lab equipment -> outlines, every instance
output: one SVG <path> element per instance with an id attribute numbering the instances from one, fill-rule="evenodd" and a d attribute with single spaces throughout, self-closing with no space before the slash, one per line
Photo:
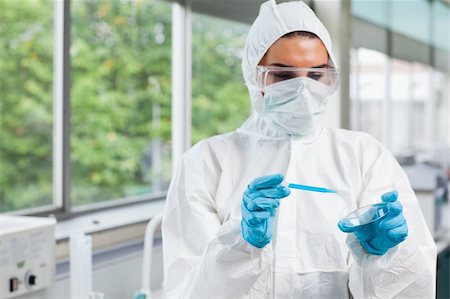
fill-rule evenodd
<path id="1" fill-rule="evenodd" d="M 104 299 L 104 293 L 95 291 L 88 293 L 88 299 Z"/>
<path id="2" fill-rule="evenodd" d="M 297 189 L 301 190 L 308 191 L 323 193 L 338 193 L 342 191 L 339 191 L 322 187 L 312 186 L 308 185 L 304 185 L 300 184 L 283 182 L 283 185 L 289 188 Z"/>
<path id="3" fill-rule="evenodd" d="M 261 115 L 270 119 L 272 125 L 280 131 L 288 135 L 301 136 L 307 135 L 316 127 L 325 109 L 327 101 L 327 96 L 332 93 L 331 87 L 309 78 L 299 77 L 273 84 L 264 88 L 264 107 Z"/>
<path id="4" fill-rule="evenodd" d="M 80 231 L 70 234 L 70 291 L 72 299 L 81 298 L 87 298 L 92 291 L 92 241 L 91 236 L 86 235 Z"/>
<path id="5" fill-rule="evenodd" d="M 397 199 L 399 194 L 395 191 L 384 193 L 381 198 L 383 202 L 361 208 L 353 212 L 339 221 L 338 226 L 343 232 L 349 233 L 353 232 L 361 244 L 368 253 L 376 255 L 384 255 L 387 251 L 405 240 L 408 234 L 408 228 L 402 212 L 403 209 L 401 204 Z"/>
<path id="6" fill-rule="evenodd" d="M 434 298 L 436 254 L 434 242 L 426 226 L 416 198 L 403 171 L 391 153 L 376 140 L 365 133 L 319 126 L 307 137 L 294 138 L 275 130 L 265 118 L 261 117 L 263 98 L 259 87 L 253 88 L 256 84 L 256 66 L 273 43 L 287 33 L 295 31 L 313 31 L 325 44 L 330 55 L 330 61 L 334 62 L 328 33 L 309 7 L 300 1 L 279 3 L 268 1 L 262 4 L 258 18 L 253 24 L 248 35 L 242 63 L 244 76 L 251 96 L 253 113 L 247 121 L 236 131 L 202 140 L 184 154 L 174 173 L 167 196 L 162 228 L 164 260 L 164 285 L 167 298 L 268 298 L 273 294 L 275 298 L 406 298 L 419 294 L 424 298 Z M 386 254 L 375 258 L 364 251 L 353 233 L 343 238 L 336 226 L 342 209 L 351 207 L 355 200 L 354 195 L 362 189 L 377 188 L 393 181 L 397 184 L 408 219 L 408 224 L 415 238 L 409 238 Z M 268 245 L 262 248 L 256 248 L 243 239 L 241 227 L 242 192 L 246 189 L 249 180 L 268 173 L 285 173 L 288 178 L 299 179 L 306 176 L 309 181 L 335 181 L 338 186 L 346 186 L 352 191 L 350 195 L 334 201 L 307 200 L 319 196 L 330 197 L 335 194 L 314 194 L 310 192 L 292 192 L 288 198 L 281 200 L 277 213 L 275 246 Z"/>
<path id="7" fill-rule="evenodd" d="M 146 227 L 145 233 L 143 255 L 143 260 L 141 282 L 141 289 L 135 292 L 134 299 L 148 299 L 152 298 L 151 285 L 150 286 L 151 277 L 152 263 L 153 245 L 154 237 L 156 229 L 160 227 L 162 220 L 163 214 L 157 214 L 151 218 Z"/>
<path id="8" fill-rule="evenodd" d="M 289 81 L 292 79 L 299 78 L 310 79 L 328 87 L 325 96 L 332 94 L 337 88 L 340 82 L 339 75 L 339 71 L 332 66 L 330 66 L 319 68 L 307 68 L 287 67 L 267 66 L 259 65 L 257 68 L 257 82 L 262 91 L 266 91 L 266 88 L 272 85 L 283 82 Z M 293 85 L 297 90 L 299 86 L 297 81 L 297 86 Z"/>
<path id="9" fill-rule="evenodd" d="M 56 220 L 52 218 L 31 217 L 0 215 L 0 298 L 10 298 L 26 294 L 49 286 L 54 282 L 55 268 L 55 244 L 54 233 Z"/>
<path id="10" fill-rule="evenodd" d="M 140 291 L 136 291 L 134 295 L 133 299 L 147 299 L 151 298 L 149 293 L 148 290 L 138 290 Z"/>
<path id="11" fill-rule="evenodd" d="M 437 270 L 437 282 L 436 280 L 437 288 L 437 294 L 436 298 L 450 298 L 450 290 L 449 286 L 450 276 L 450 240 L 447 240 L 447 245 L 440 250 L 438 246 Z"/>
<path id="12" fill-rule="evenodd" d="M 350 229 L 354 231 L 358 230 L 362 230 L 366 233 L 368 238 L 372 238 L 377 232 L 378 226 L 381 220 L 385 216 L 389 213 L 389 211 L 387 203 L 377 203 L 375 204 L 367 205 L 352 212 L 340 220 L 339 225 L 344 229 Z"/>
<path id="13" fill-rule="evenodd" d="M 290 195 L 290 190 L 280 184 L 283 182 L 284 176 L 280 174 L 258 177 L 250 183 L 243 195 L 242 206 L 241 204 L 242 216 L 241 227 L 243 237 L 247 242 L 256 247 L 261 248 L 268 244 L 272 238 L 272 226 L 276 210 L 280 203 L 280 199 Z"/>

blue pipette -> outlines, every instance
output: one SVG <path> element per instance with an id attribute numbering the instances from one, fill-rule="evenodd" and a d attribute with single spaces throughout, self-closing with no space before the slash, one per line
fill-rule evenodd
<path id="1" fill-rule="evenodd" d="M 324 193 L 339 193 L 335 190 L 334 190 L 326 188 L 313 186 L 290 183 L 287 183 L 287 187 L 290 188 L 298 189 L 308 191 Z"/>

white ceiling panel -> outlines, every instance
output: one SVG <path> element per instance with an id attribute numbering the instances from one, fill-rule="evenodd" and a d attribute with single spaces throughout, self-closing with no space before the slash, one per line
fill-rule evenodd
<path id="1" fill-rule="evenodd" d="M 205 14 L 237 21 L 245 23 L 252 23 L 258 14 L 260 5 L 266 0 L 190 0 L 191 5 L 194 12 Z M 285 2 L 289 2 L 289 0 L 278 0 L 277 3 Z M 311 0 L 304 0 L 305 3 L 310 4 Z M 175 2 L 183 3 L 183 1 L 177 1 Z"/>

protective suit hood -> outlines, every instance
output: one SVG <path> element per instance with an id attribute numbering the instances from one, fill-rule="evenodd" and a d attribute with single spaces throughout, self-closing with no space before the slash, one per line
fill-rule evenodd
<path id="1" fill-rule="evenodd" d="M 244 131 L 249 131 L 269 137 L 276 137 L 280 138 L 287 137 L 271 128 L 263 118 L 257 114 L 262 111 L 263 99 L 256 81 L 256 67 L 264 55 L 274 42 L 286 34 L 296 31 L 305 31 L 313 33 L 319 37 L 327 49 L 332 65 L 336 66 L 336 62 L 332 50 L 331 40 L 327 30 L 311 9 L 304 2 L 300 1 L 285 2 L 278 4 L 273 0 L 262 3 L 258 16 L 250 28 L 247 38 L 242 61 L 242 69 L 245 82 L 248 88 L 252 104 L 253 113 L 250 117 L 239 130 Z"/>

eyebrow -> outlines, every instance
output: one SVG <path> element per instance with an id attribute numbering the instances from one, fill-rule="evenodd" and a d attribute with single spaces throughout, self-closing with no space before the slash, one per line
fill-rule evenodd
<path id="1" fill-rule="evenodd" d="M 271 64 L 270 65 L 270 66 L 283 67 L 293 67 L 295 66 L 289 65 L 288 65 L 280 63 L 273 63 Z M 307 68 L 322 68 L 331 67 L 327 64 L 321 64 L 321 65 L 309 67 Z"/>

